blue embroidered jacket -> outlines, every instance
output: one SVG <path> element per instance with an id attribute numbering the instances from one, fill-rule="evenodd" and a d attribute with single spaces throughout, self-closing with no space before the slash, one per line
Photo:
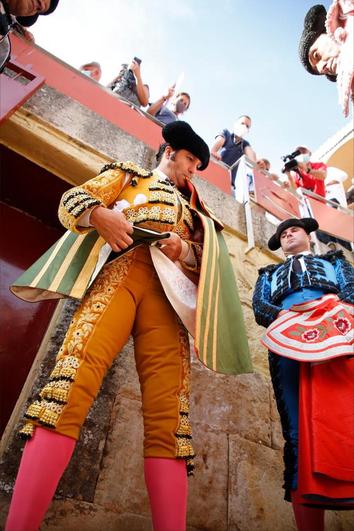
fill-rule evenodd
<path id="1" fill-rule="evenodd" d="M 290 258 L 280 265 L 271 265 L 260 269 L 253 297 L 253 309 L 257 323 L 267 328 L 276 318 L 279 312 L 284 308 L 282 301 L 293 293 L 311 290 L 313 299 L 320 298 L 323 294 L 334 293 L 342 300 L 354 304 L 354 269 L 344 256 L 342 251 L 331 251 L 323 255 L 304 255 L 306 270 L 292 275 L 291 273 L 292 259 Z"/>

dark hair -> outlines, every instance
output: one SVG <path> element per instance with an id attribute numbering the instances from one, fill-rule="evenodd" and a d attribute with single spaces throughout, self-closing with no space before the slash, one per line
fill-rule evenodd
<path id="1" fill-rule="evenodd" d="M 190 105 L 191 99 L 190 95 L 186 92 L 179 92 L 175 97 L 175 98 L 179 98 L 178 97 L 183 95 L 187 97 L 189 99 L 189 103 L 187 107 L 186 106 L 186 110 L 187 108 L 188 110 Z"/>
<path id="2" fill-rule="evenodd" d="M 306 153 L 310 155 L 312 155 L 312 153 L 310 149 L 305 146 L 301 146 L 301 145 L 297 147 L 294 151 L 300 151 L 301 154 L 305 154 Z"/>
<path id="3" fill-rule="evenodd" d="M 354 203 L 354 187 L 352 187 L 347 191 L 346 196 L 348 206 L 353 203 Z"/>
<path id="4" fill-rule="evenodd" d="M 261 158 L 257 160 L 257 165 L 258 163 L 263 161 L 264 163 L 270 167 L 271 165 L 269 160 L 265 158 Z"/>
<path id="5" fill-rule="evenodd" d="M 237 119 L 238 120 L 243 117 L 247 118 L 248 120 L 252 121 L 251 117 L 247 115 L 243 114 L 241 115 L 239 115 Z"/>
<path id="6" fill-rule="evenodd" d="M 156 161 L 157 165 L 159 165 L 162 159 L 164 153 L 166 149 L 169 144 L 166 142 L 160 145 L 158 150 L 156 154 Z"/>
<path id="7" fill-rule="evenodd" d="M 87 67 L 93 67 L 98 69 L 101 70 L 101 67 L 99 63 L 94 61 L 91 61 L 93 62 L 83 64 L 80 68 L 81 69 L 83 69 Z"/>

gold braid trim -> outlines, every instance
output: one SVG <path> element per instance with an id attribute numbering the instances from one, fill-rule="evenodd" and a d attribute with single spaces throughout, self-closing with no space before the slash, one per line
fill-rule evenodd
<path id="1" fill-rule="evenodd" d="M 33 434 L 34 434 L 35 426 L 34 424 L 30 422 L 26 422 L 26 423 L 23 427 L 19 432 L 19 434 L 20 438 L 24 439 L 28 439 L 32 438 Z"/>
<path id="2" fill-rule="evenodd" d="M 194 468 L 193 459 L 195 456 L 194 450 L 192 444 L 192 432 L 189 417 L 189 395 L 190 369 L 189 346 L 187 333 L 182 324 L 179 331 L 179 337 L 181 350 L 181 354 L 183 366 L 183 374 L 181 390 L 179 394 L 179 421 L 176 433 L 176 458 L 182 458 L 185 460 L 187 469 L 187 475 L 192 475 Z"/>
<path id="3" fill-rule="evenodd" d="M 51 381 L 44 387 L 40 393 L 40 398 L 45 399 L 52 400 L 63 404 L 67 403 L 69 393 L 71 386 L 71 382 L 64 380 L 54 380 L 56 381 Z"/>
<path id="4" fill-rule="evenodd" d="M 61 222 L 67 229 L 75 231 L 77 220 L 87 209 L 91 209 L 92 207 L 101 205 L 103 203 L 97 198 L 93 197 L 82 187 L 78 187 L 69 190 L 63 194 L 58 211 L 58 215 Z M 79 232 L 85 232 L 84 228 Z M 89 230 L 87 227 L 86 232 Z"/>
<path id="5" fill-rule="evenodd" d="M 42 389 L 39 394 L 39 399 L 33 402 L 28 408 L 25 414 L 26 418 L 31 419 L 34 423 L 27 423 L 20 433 L 22 437 L 29 438 L 33 432 L 33 424 L 40 425 L 55 429 L 66 404 L 70 401 L 69 395 L 73 388 L 77 372 L 84 360 L 84 349 L 95 325 L 105 311 L 115 292 L 125 278 L 133 260 L 132 256 L 123 256 L 119 261 L 111 262 L 104 267 L 82 302 L 80 307 L 75 313 L 58 354 L 56 364 L 50 375 L 49 381 Z"/>
<path id="6" fill-rule="evenodd" d="M 176 202 L 174 196 L 170 194 L 170 193 L 163 190 L 149 190 L 150 192 L 149 203 L 161 203 L 172 206 L 175 206 Z"/>
<path id="7" fill-rule="evenodd" d="M 164 207 L 161 205 L 156 205 L 151 207 L 143 206 L 145 207 L 131 208 L 127 209 L 125 213 L 127 220 L 132 223 L 141 223 L 149 221 L 157 222 L 166 223 L 173 225 L 176 223 L 177 214 L 173 208 L 168 207 Z"/>
<path id="8" fill-rule="evenodd" d="M 77 369 L 78 369 L 80 364 L 80 360 L 75 356 L 66 355 L 66 356 L 59 359 L 58 360 L 50 376 L 50 380 L 57 380 L 66 379 L 72 381 L 74 381 L 76 374 Z"/>
<path id="9" fill-rule="evenodd" d="M 36 401 L 31 404 L 25 413 L 25 417 L 33 420 L 37 420 L 41 424 L 45 426 L 51 427 L 55 427 L 59 418 L 61 413 L 64 406 L 56 403 L 45 400 L 40 401 Z"/>
<path id="10" fill-rule="evenodd" d="M 100 174 L 108 170 L 120 169 L 125 172 L 131 173 L 133 175 L 137 177 L 146 178 L 151 177 L 153 173 L 152 171 L 145 170 L 134 163 L 130 161 L 122 162 L 117 161 L 109 164 L 104 165 L 100 172 Z"/>

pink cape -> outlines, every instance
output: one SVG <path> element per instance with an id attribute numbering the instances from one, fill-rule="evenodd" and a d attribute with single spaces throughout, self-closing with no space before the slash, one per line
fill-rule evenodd
<path id="1" fill-rule="evenodd" d="M 261 341 L 270 351 L 282 356 L 305 362 L 319 362 L 343 356 L 352 356 L 354 352 L 353 348 L 354 342 L 354 306 L 339 300 L 336 295 L 331 294 L 316 300 L 294 305 L 284 314 L 276 319 L 267 329 Z"/>

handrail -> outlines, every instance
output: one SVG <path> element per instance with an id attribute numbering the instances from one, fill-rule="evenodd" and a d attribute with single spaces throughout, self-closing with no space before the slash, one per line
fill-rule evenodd
<path id="1" fill-rule="evenodd" d="M 353 210 L 343 206 L 336 202 L 319 195 L 307 189 L 303 188 L 299 188 L 298 190 L 300 190 L 301 189 L 303 194 L 318 200 L 324 203 L 328 204 L 332 207 L 342 211 L 346 214 L 351 214 L 349 215 L 354 216 L 354 214 Z"/>

